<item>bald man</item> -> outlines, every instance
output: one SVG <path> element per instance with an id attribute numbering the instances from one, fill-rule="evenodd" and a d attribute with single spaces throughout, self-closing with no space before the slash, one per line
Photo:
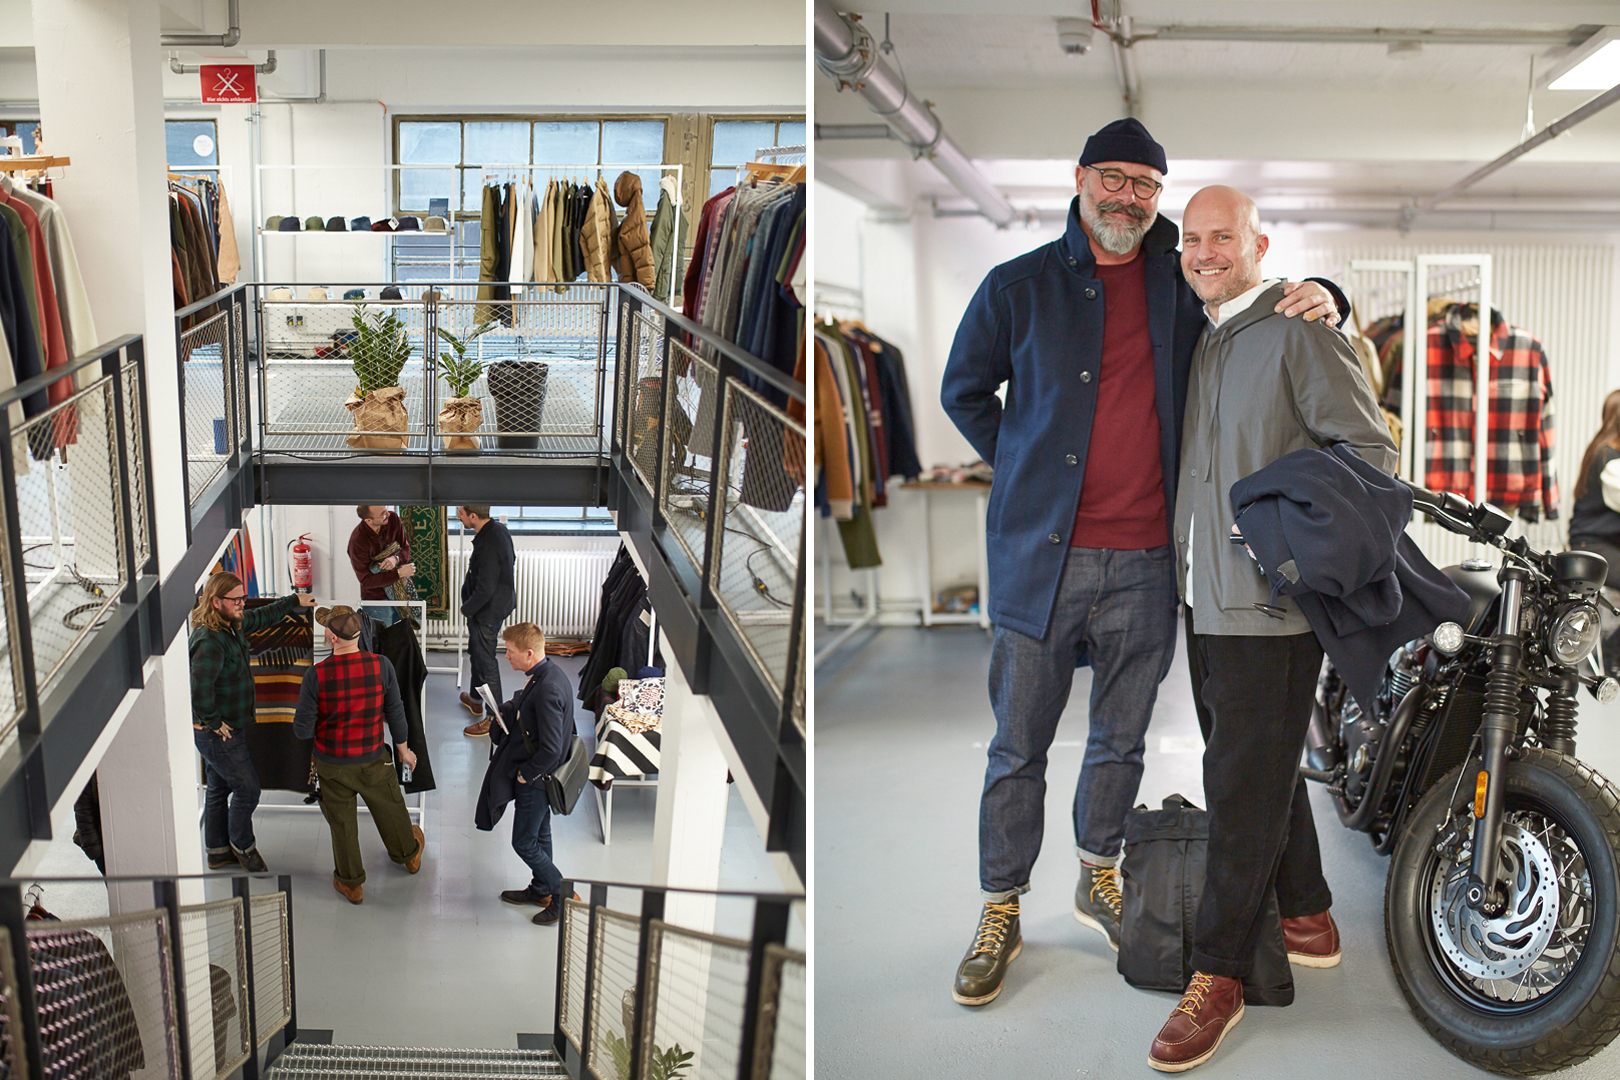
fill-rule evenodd
<path id="1" fill-rule="evenodd" d="M 1243 1013 L 1243 979 L 1251 972 L 1268 894 L 1274 885 L 1291 963 L 1327 968 L 1339 963 L 1339 945 L 1308 798 L 1297 773 L 1324 653 L 1303 614 L 1288 596 L 1272 600 L 1270 587 L 1242 547 L 1227 540 L 1236 530 L 1228 493 L 1234 483 L 1294 451 L 1345 443 L 1370 464 L 1392 473 L 1397 452 L 1352 348 L 1337 330 L 1273 313 L 1283 285 L 1263 279 L 1260 266 L 1268 246 L 1254 203 L 1236 189 L 1209 186 L 1196 194 L 1186 208 L 1182 229 L 1181 271 L 1204 305 L 1207 322 L 1194 349 L 1183 428 L 1181 474 L 1175 510 L 1178 585 L 1186 610 L 1186 635 L 1197 713 L 1206 743 L 1203 784 L 1210 814 L 1207 874 L 1195 929 L 1192 965 L 1196 974 L 1150 1050 L 1150 1065 L 1159 1071 L 1180 1072 L 1207 1061 Z"/>

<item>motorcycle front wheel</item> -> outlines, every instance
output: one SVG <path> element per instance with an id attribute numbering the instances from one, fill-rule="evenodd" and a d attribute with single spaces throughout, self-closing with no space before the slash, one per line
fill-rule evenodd
<path id="1" fill-rule="evenodd" d="M 1528 747 L 1507 768 L 1502 860 L 1508 895 L 1503 911 L 1494 918 L 1469 908 L 1462 899 L 1470 867 L 1475 760 L 1466 763 L 1434 785 L 1412 811 L 1390 863 L 1385 896 L 1386 940 L 1395 975 L 1412 1010 L 1432 1036 L 1459 1058 L 1502 1075 L 1535 1075 L 1568 1067 L 1596 1055 L 1620 1033 L 1620 791 L 1578 760 Z"/>

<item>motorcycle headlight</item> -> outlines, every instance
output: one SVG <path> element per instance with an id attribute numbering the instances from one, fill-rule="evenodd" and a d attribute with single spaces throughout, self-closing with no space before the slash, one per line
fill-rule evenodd
<path id="1" fill-rule="evenodd" d="M 1547 649 L 1559 665 L 1574 667 L 1592 652 L 1598 643 L 1601 632 L 1600 618 L 1595 608 L 1587 604 L 1578 604 L 1562 613 L 1552 625 L 1547 635 Z"/>
<path id="2" fill-rule="evenodd" d="M 1440 624 L 1431 632 L 1430 639 L 1436 649 L 1447 656 L 1455 655 L 1463 646 L 1465 638 L 1464 631 L 1460 625 L 1454 622 L 1447 621 Z"/>

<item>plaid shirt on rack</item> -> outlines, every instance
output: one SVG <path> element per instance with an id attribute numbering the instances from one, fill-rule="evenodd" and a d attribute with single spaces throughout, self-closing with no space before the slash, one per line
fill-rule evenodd
<path id="1" fill-rule="evenodd" d="M 397 679 L 392 664 L 386 658 L 362 651 L 332 656 L 313 666 L 304 677 L 293 733 L 300 738 L 314 738 L 314 756 L 318 760 L 334 764 L 366 763 L 384 756 L 384 719 L 398 744 L 408 741 L 408 733 Z"/>
<path id="2" fill-rule="evenodd" d="M 1487 500 L 1530 521 L 1558 519 L 1559 494 L 1554 457 L 1555 426 L 1552 383 L 1546 354 L 1539 340 L 1505 322 L 1493 311 L 1488 441 Z M 1477 497 L 1473 490 L 1476 336 L 1463 334 L 1463 306 L 1455 305 L 1428 329 L 1425 487 Z M 1385 391 L 1385 406 L 1396 413 L 1400 410 L 1402 386 L 1401 358 L 1395 357 Z"/>

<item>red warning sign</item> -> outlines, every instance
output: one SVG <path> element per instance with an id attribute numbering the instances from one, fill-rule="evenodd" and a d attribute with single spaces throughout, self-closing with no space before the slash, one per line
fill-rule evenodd
<path id="1" fill-rule="evenodd" d="M 238 64 L 204 64 L 200 66 L 201 95 L 203 103 L 256 103 L 256 87 L 255 68 L 252 63 Z"/>

